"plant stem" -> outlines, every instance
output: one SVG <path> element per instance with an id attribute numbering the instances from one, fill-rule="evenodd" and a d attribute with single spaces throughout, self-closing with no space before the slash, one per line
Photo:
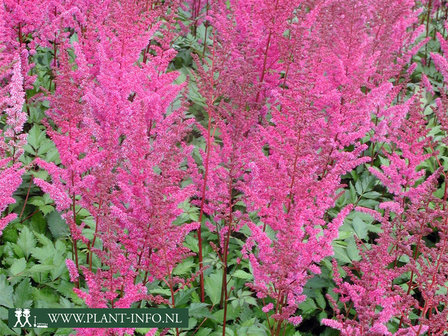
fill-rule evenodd
<path id="1" fill-rule="evenodd" d="M 77 240 L 76 238 L 72 238 L 73 244 L 73 250 L 75 259 L 75 263 L 78 273 L 79 275 L 80 273 L 79 262 L 78 257 L 77 244 Z M 73 225 L 76 225 L 76 210 L 75 206 L 76 206 L 75 194 L 73 192 L 72 196 L 73 220 Z M 76 283 L 76 287 L 79 288 L 79 279 Z M 73 173 L 72 175 L 72 186 L 73 184 Z"/>
<path id="2" fill-rule="evenodd" d="M 204 214 L 204 210 L 206 193 L 206 189 L 208 177 L 209 169 L 209 163 L 211 151 L 212 137 L 211 131 L 212 127 L 212 111 L 214 100 L 213 96 L 210 103 L 211 108 L 208 109 L 208 120 L 207 135 L 206 158 L 204 164 L 204 173 L 202 189 L 201 194 L 201 201 L 199 219 L 199 227 L 197 231 L 198 243 L 198 252 L 200 275 L 200 298 L 201 302 L 205 302 L 204 276 L 202 271 L 203 265 L 202 231 L 201 228 L 202 223 L 202 219 Z M 212 51 L 211 81 L 211 85 L 213 90 L 214 84 L 214 48 Z"/>
<path id="3" fill-rule="evenodd" d="M 225 336 L 226 325 L 227 311 L 228 296 L 227 283 L 228 259 L 230 237 L 232 228 L 233 216 L 233 211 L 232 188 L 232 173 L 231 175 L 232 168 L 231 168 L 229 180 L 229 204 L 228 202 L 229 209 L 229 216 L 226 235 L 224 246 L 223 258 L 224 262 L 223 272 L 222 287 L 222 293 L 224 293 L 224 297 L 223 304 L 224 308 L 223 321 L 223 336 Z"/>

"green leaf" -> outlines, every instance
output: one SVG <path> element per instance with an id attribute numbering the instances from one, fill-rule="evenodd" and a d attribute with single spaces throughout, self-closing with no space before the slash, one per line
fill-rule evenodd
<path id="1" fill-rule="evenodd" d="M 41 212 L 45 215 L 54 211 L 54 207 L 52 206 L 53 202 L 51 199 L 49 199 L 47 194 L 44 194 L 44 196 L 37 196 L 31 197 L 28 203 L 37 206 Z M 46 223 L 45 219 L 43 219 L 45 222 Z"/>
<path id="2" fill-rule="evenodd" d="M 190 235 L 187 235 L 185 239 L 185 243 L 184 243 L 188 248 L 194 252 L 198 253 L 198 240 Z"/>
<path id="3" fill-rule="evenodd" d="M 185 288 L 187 289 L 179 290 L 175 297 L 176 306 L 180 307 L 185 304 L 191 303 L 193 301 L 192 298 L 192 294 L 195 292 L 196 288 Z"/>
<path id="4" fill-rule="evenodd" d="M 358 180 L 355 184 L 355 188 L 358 195 L 362 195 L 363 191 L 362 184 L 363 186 L 362 180 Z"/>
<path id="5" fill-rule="evenodd" d="M 9 286 L 7 282 L 6 277 L 4 274 L 0 274 L 0 305 L 4 306 L 8 308 L 13 308 L 13 290 L 12 286 Z"/>
<path id="6" fill-rule="evenodd" d="M 45 138 L 40 145 L 38 149 L 38 153 L 39 157 L 43 157 L 46 158 L 48 157 L 48 153 L 55 152 L 57 153 L 57 151 L 54 144 L 51 140 Z M 47 154 L 45 157 L 44 154 Z M 51 161 L 52 160 L 48 161 L 51 162 Z"/>
<path id="7" fill-rule="evenodd" d="M 28 228 L 28 227 L 24 226 L 21 231 L 19 237 L 17 241 L 17 245 L 21 248 L 26 258 L 28 258 L 30 254 L 32 249 L 36 246 L 36 241 L 34 235 Z"/>
<path id="8" fill-rule="evenodd" d="M 58 304 L 59 296 L 54 290 L 54 289 L 47 287 L 39 288 L 33 287 L 32 290 L 32 294 L 35 304 L 35 308 L 51 308 L 58 307 Z"/>
<path id="9" fill-rule="evenodd" d="M 46 215 L 52 212 L 55 208 L 53 206 L 49 205 L 45 205 L 39 208 L 41 212 L 45 215 Z"/>
<path id="10" fill-rule="evenodd" d="M 313 299 L 309 298 L 307 298 L 306 301 L 303 302 L 299 304 L 299 308 L 302 313 L 308 315 L 313 313 L 317 308 L 317 307 Z"/>
<path id="11" fill-rule="evenodd" d="M 190 207 L 187 212 L 189 219 L 195 222 L 199 221 L 199 210 L 195 207 Z"/>
<path id="12" fill-rule="evenodd" d="M 367 236 L 367 225 L 359 216 L 355 216 L 353 219 L 352 224 L 355 231 L 357 235 L 360 239 L 365 239 Z"/>
<path id="13" fill-rule="evenodd" d="M 36 273 L 43 272 L 47 272 L 52 270 L 54 266 L 52 265 L 47 265 L 37 264 L 33 266 L 28 270 L 30 274 L 31 273 Z"/>
<path id="14" fill-rule="evenodd" d="M 317 304 L 320 308 L 325 309 L 326 307 L 326 302 L 325 298 L 321 292 L 320 291 L 316 291 L 315 293 L 315 297 Z"/>
<path id="15" fill-rule="evenodd" d="M 32 293 L 30 281 L 27 277 L 25 279 L 21 281 L 14 291 L 14 301 L 15 307 L 28 308 L 30 308 L 32 304 L 31 295 Z"/>
<path id="16" fill-rule="evenodd" d="M 359 261 L 360 259 L 358 248 L 353 237 L 350 237 L 350 238 L 346 240 L 347 244 L 347 249 L 346 247 L 348 257 L 353 261 Z"/>
<path id="17" fill-rule="evenodd" d="M 212 314 L 210 312 L 208 308 L 209 304 L 203 303 L 197 303 L 197 302 L 191 304 L 188 309 L 189 315 L 191 317 L 202 319 L 206 317 L 209 318 L 214 318 Z"/>
<path id="18" fill-rule="evenodd" d="M 259 324 L 258 325 L 254 325 L 247 327 L 248 326 L 243 326 L 237 329 L 237 335 L 256 336 L 267 336 L 268 334 L 266 329 L 263 325 Z"/>
<path id="19" fill-rule="evenodd" d="M 66 265 L 64 261 L 64 256 L 59 254 L 56 254 L 53 261 L 54 266 L 50 269 L 51 278 L 53 281 L 60 277 L 64 272 L 66 269 Z"/>
<path id="20" fill-rule="evenodd" d="M 52 149 L 48 151 L 45 157 L 45 161 L 50 162 L 60 163 L 60 158 L 58 150 L 56 148 L 52 148 Z"/>
<path id="21" fill-rule="evenodd" d="M 349 185 L 350 189 L 351 203 L 355 203 L 357 198 L 355 187 L 354 187 L 352 182 L 350 182 Z"/>
<path id="22" fill-rule="evenodd" d="M 206 294 L 208 295 L 211 301 L 215 305 L 219 303 L 221 295 L 222 278 L 222 274 L 214 273 L 209 276 L 205 277 L 205 281 L 204 285 Z"/>
<path id="23" fill-rule="evenodd" d="M 57 239 L 62 237 L 66 237 L 70 235 L 70 230 L 66 222 L 57 211 L 54 211 L 47 215 L 47 220 L 49 229 L 53 236 L 53 237 Z"/>
<path id="24" fill-rule="evenodd" d="M 11 274 L 16 275 L 17 275 L 22 272 L 26 269 L 26 260 L 23 258 L 19 258 L 21 259 L 16 259 L 13 263 L 10 269 Z"/>
<path id="25" fill-rule="evenodd" d="M 0 334 L 3 335 L 12 335 L 16 334 L 2 321 L 0 321 Z"/>
<path id="26" fill-rule="evenodd" d="M 335 257 L 339 262 L 344 263 L 351 263 L 351 261 L 349 257 L 347 255 L 346 249 L 339 246 L 334 246 L 334 249 Z"/>
<path id="27" fill-rule="evenodd" d="M 4 307 L 0 307 L 0 320 L 7 320 L 8 318 L 8 309 L 7 309 Z"/>
<path id="28" fill-rule="evenodd" d="M 193 318 L 190 317 L 188 323 L 188 329 L 193 329 L 198 323 L 197 319 Z"/>
<path id="29" fill-rule="evenodd" d="M 252 274 L 249 273 L 245 271 L 241 270 L 237 270 L 231 275 L 234 277 L 246 280 L 252 280 L 253 278 Z"/>
<path id="30" fill-rule="evenodd" d="M 31 204 L 36 206 L 39 207 L 45 204 L 45 202 L 42 196 L 32 196 L 34 197 L 30 197 L 28 201 L 28 204 Z"/>
<path id="31" fill-rule="evenodd" d="M 43 234 L 42 234 L 35 232 L 35 235 L 37 239 L 40 244 L 45 246 L 46 245 L 52 245 L 52 241 Z"/>
<path id="32" fill-rule="evenodd" d="M 35 124 L 31 129 L 28 134 L 27 141 L 28 144 L 33 147 L 36 151 L 38 150 L 41 143 L 45 138 L 45 132 L 41 129 Z"/>
<path id="33" fill-rule="evenodd" d="M 212 329 L 208 328 L 202 328 L 194 335 L 199 336 L 207 336 L 211 335 Z"/>
<path id="34" fill-rule="evenodd" d="M 369 199 L 363 199 L 357 203 L 359 204 L 357 205 L 364 207 L 373 209 L 374 208 L 378 205 L 379 202 L 377 200 Z"/>
<path id="35" fill-rule="evenodd" d="M 45 219 L 41 212 L 36 212 L 31 218 L 31 226 L 33 230 L 34 231 L 42 233 L 44 233 L 46 229 L 47 224 Z"/>
<path id="36" fill-rule="evenodd" d="M 37 248 L 37 247 L 32 250 L 32 256 L 37 259 L 41 263 L 47 263 L 52 260 L 56 252 L 54 248 L 52 243 L 50 242 L 49 244 L 42 246 L 44 247 Z"/>
<path id="37" fill-rule="evenodd" d="M 181 263 L 173 270 L 173 274 L 178 275 L 183 275 L 189 273 L 190 269 L 195 266 L 195 264 L 192 259 L 189 259 L 185 260 Z"/>
<path id="38" fill-rule="evenodd" d="M 374 191 L 370 191 L 363 194 L 363 197 L 371 199 L 377 199 L 382 195 L 378 192 Z"/>
<path id="39" fill-rule="evenodd" d="M 16 243 L 18 238 L 18 232 L 16 228 L 12 225 L 7 225 L 4 229 L 1 237 L 2 239 L 2 241 L 6 241 L 14 243 Z"/>

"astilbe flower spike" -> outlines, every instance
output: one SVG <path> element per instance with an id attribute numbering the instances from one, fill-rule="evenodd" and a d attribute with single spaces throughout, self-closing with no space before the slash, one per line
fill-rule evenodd
<path id="1" fill-rule="evenodd" d="M 207 223 L 210 230 L 218 235 L 219 246 L 215 248 L 223 265 L 223 273 L 221 303 L 224 307 L 223 334 L 225 334 L 227 303 L 229 292 L 227 286 L 228 260 L 230 241 L 233 232 L 238 231 L 248 220 L 247 214 L 238 209 L 237 204 L 244 199 L 244 178 L 250 167 L 251 155 L 256 149 L 255 135 L 258 131 L 257 127 L 267 112 L 265 105 L 271 89 L 280 83 L 278 46 L 283 32 L 286 28 L 287 18 L 291 17 L 294 5 L 285 1 L 275 4 L 265 1 L 255 5 L 256 1 L 249 2 L 232 1 L 229 6 L 222 2 L 216 1 L 210 3 L 208 18 L 212 27 L 210 38 L 213 42 L 209 51 L 210 57 L 203 60 L 196 59 L 199 91 L 204 98 L 208 120 L 207 126 L 199 124 L 197 126 L 206 140 L 206 150 L 201 152 L 204 172 L 193 174 L 193 180 L 197 184 L 201 223 L 205 214 L 212 220 Z M 199 228 L 199 254 L 201 267 L 201 252 L 202 248 L 201 233 Z M 203 282 L 201 278 L 201 300 L 204 300 Z"/>
<path id="2" fill-rule="evenodd" d="M 2 159 L 0 163 L 1 169 L 2 200 L 0 204 L 0 212 L 4 211 L 8 204 L 16 202 L 11 196 L 22 181 L 21 177 L 25 171 L 21 166 L 19 159 L 23 152 L 23 148 L 26 143 L 26 134 L 23 134 L 23 127 L 27 119 L 27 114 L 24 109 L 28 110 L 29 99 L 24 91 L 32 88 L 36 77 L 31 72 L 34 66 L 32 57 L 36 52 L 36 41 L 45 41 L 43 30 L 61 31 L 57 23 L 64 6 L 61 1 L 17 1 L 1 0 L 0 5 L 0 81 L 8 84 L 0 88 L 0 108 L 6 115 L 6 125 L 1 133 L 0 152 Z M 0 231 L 12 220 L 16 217 L 16 214 L 10 214 L 1 219 Z M 54 24 L 48 25 L 44 24 L 50 21 Z"/>
<path id="3" fill-rule="evenodd" d="M 381 218 L 377 218 L 381 224 L 382 231 L 379 236 L 369 248 L 360 245 L 361 261 L 353 263 L 354 269 L 345 268 L 349 281 L 343 281 L 335 264 L 335 278 L 340 299 L 346 310 L 345 314 L 336 306 L 336 320 L 322 320 L 324 324 L 341 331 L 342 335 L 363 335 L 368 333 L 386 335 L 442 335 L 447 329 L 447 296 L 443 290 L 448 279 L 448 271 L 446 267 L 447 231 L 447 188 L 442 188 L 442 197 L 436 197 L 437 180 L 442 176 L 445 181 L 447 177 L 446 169 L 438 157 L 439 153 L 435 150 L 437 143 L 430 137 L 418 95 L 410 99 L 409 111 L 397 117 L 397 128 L 389 132 L 383 139 L 389 146 L 381 151 L 388 163 L 381 166 L 381 170 L 374 168 L 370 168 L 371 173 L 377 177 L 393 196 L 393 200 L 381 203 L 378 207 L 385 211 Z M 446 122 L 447 104 L 446 92 L 443 88 L 434 110 L 443 131 L 447 130 Z M 436 163 L 436 171 L 426 178 L 423 170 L 419 168 L 430 159 Z M 422 87 L 430 93 L 434 92 L 430 83 L 423 77 Z M 437 67 L 443 68 L 443 57 L 439 55 L 434 58 Z M 437 234 L 438 238 L 435 243 L 428 243 L 432 234 Z M 439 144 L 446 145 L 446 133 Z M 350 315 L 351 306 L 356 312 L 356 316 Z"/>
<path id="4" fill-rule="evenodd" d="M 0 235 L 7 224 L 16 218 L 17 214 L 13 213 L 2 215 L 9 205 L 16 202 L 12 196 L 22 181 L 22 176 L 25 172 L 19 159 L 23 152 L 23 147 L 26 143 L 26 134 L 23 134 L 23 126 L 27 118 L 26 114 L 23 110 L 23 106 L 25 101 L 25 94 L 23 90 L 23 79 L 20 59 L 17 53 L 11 64 L 8 64 L 9 59 L 6 57 L 0 60 L 6 63 L 0 63 L 0 67 L 5 67 L 5 69 L 0 69 L 0 78 L 2 78 L 8 70 L 11 74 L 10 80 L 5 91 L 0 91 L 0 109 L 6 116 L 6 124 L 0 132 L 0 231 Z"/>
<path id="5" fill-rule="evenodd" d="M 191 187 L 181 188 L 188 171 L 185 158 L 190 150 L 182 141 L 188 126 L 183 119 L 183 109 L 173 109 L 172 104 L 183 88 L 172 84 L 178 75 L 174 72 L 165 73 L 175 52 L 169 47 L 171 16 L 164 16 L 164 22 L 160 21 L 167 8 L 159 4 L 146 13 L 146 4 L 112 1 L 99 4 L 87 3 L 80 7 L 85 21 L 77 42 L 59 44 L 66 49 L 59 51 L 56 92 L 50 100 L 51 108 L 48 113 L 52 123 L 58 127 L 55 131 L 48 122 L 48 133 L 58 148 L 61 158 L 61 167 L 38 160 L 38 164 L 50 173 L 53 182 L 36 179 L 36 183 L 54 199 L 58 209 L 70 226 L 74 248 L 74 265 L 70 264 L 72 278 L 76 279 L 75 269 L 79 274 L 75 290 L 89 307 L 128 307 L 142 299 L 158 303 L 169 303 L 164 298 L 147 295 L 146 282 L 159 281 L 166 282 L 173 294 L 169 304 L 175 306 L 174 293 L 191 282 L 172 275 L 174 266 L 192 253 L 182 245 L 185 234 L 196 228 L 196 224 L 174 225 L 174 221 L 181 212 L 177 206 L 191 195 Z M 87 248 L 88 267 L 80 267 L 78 252 L 79 244 Z M 86 222 L 77 215 L 80 208 L 89 211 L 92 220 Z M 70 47 L 74 50 L 76 67 L 68 60 L 67 51 Z M 84 235 L 83 229 L 88 227 L 95 232 L 92 239 Z M 95 330 L 79 329 L 78 334 L 92 335 Z M 133 332 L 129 330 L 111 331 L 106 329 L 103 334 Z M 156 30 L 163 35 L 163 40 L 155 36 Z M 84 279 L 88 290 L 80 288 Z M 138 61 L 143 49 L 143 62 Z M 158 42 L 152 45 L 151 39 Z"/>
<path id="6" fill-rule="evenodd" d="M 33 57 L 37 51 L 37 46 L 51 48 L 55 56 L 57 53 L 57 45 L 69 36 L 69 32 L 63 29 L 68 26 L 75 27 L 73 22 L 82 21 L 78 8 L 74 5 L 75 1 L 57 0 L 36 1 L 30 0 L 2 0 L 0 3 L 2 20 L 4 21 L 2 32 L 2 40 L 4 43 L 4 52 L 11 54 L 19 54 L 22 67 L 23 85 L 25 90 L 32 89 L 36 76 L 31 70 L 34 68 Z"/>
<path id="7" fill-rule="evenodd" d="M 284 310 L 273 315 L 279 321 L 278 327 L 294 313 L 298 303 L 304 299 L 301 289 L 309 277 L 308 271 L 320 272 L 315 264 L 331 253 L 331 243 L 343 218 L 339 218 L 326 229 L 325 212 L 334 205 L 337 190 L 340 186 L 340 176 L 369 159 L 358 158 L 365 147 L 358 142 L 373 126 L 370 117 L 392 86 L 388 81 L 399 74 L 410 55 L 403 52 L 405 43 L 413 40 L 419 35 L 407 32 L 407 28 L 417 20 L 410 0 L 392 4 L 380 1 L 373 4 L 333 1 L 254 1 L 250 2 L 232 1 L 229 5 L 217 2 L 211 4 L 209 18 L 213 28 L 210 62 L 198 70 L 203 83 L 199 87 L 207 105 L 208 129 L 198 125 L 207 141 L 206 150 L 203 154 L 204 175 L 196 175 L 195 180 L 201 192 L 200 211 L 218 222 L 228 223 L 217 229 L 221 246 L 218 251 L 225 266 L 228 252 L 225 238 L 247 222 L 253 232 L 244 251 L 254 267 L 256 283 L 255 288 L 261 297 L 271 295 Z M 233 210 L 238 199 L 246 199 L 247 210 L 257 212 L 264 226 L 263 231 L 248 221 L 244 214 Z M 299 265 L 291 275 L 302 274 L 300 279 L 283 288 L 288 276 L 277 268 L 289 269 L 295 263 Z M 315 242 L 316 255 L 298 262 L 297 258 Z M 267 227 L 279 234 L 273 242 L 266 232 Z M 342 150 L 348 145 L 356 145 L 351 152 Z M 386 92 L 378 97 L 376 89 L 384 88 Z M 251 253 L 252 244 L 257 245 L 258 253 Z M 305 223 L 315 222 L 317 217 L 320 221 L 313 227 Z M 291 252 L 288 247 L 297 245 L 297 251 Z M 335 12 L 339 24 L 332 24 Z M 297 244 L 291 241 L 291 236 L 297 237 Z M 215 133 L 221 144 L 215 144 Z M 387 13 L 399 13 L 391 18 Z M 362 88 L 373 93 L 364 94 Z M 328 64 L 338 64 L 331 69 Z M 224 265 L 224 281 L 227 269 Z M 300 322 L 296 317 L 291 322 Z M 324 234 L 319 240 L 317 234 Z M 282 293 L 275 285 L 282 287 Z"/>
<path id="8" fill-rule="evenodd" d="M 391 90 L 390 79 L 399 74 L 401 64 L 382 60 L 407 59 L 403 46 L 415 37 L 405 29 L 417 20 L 412 10 L 413 3 L 409 1 L 392 4 L 380 1 L 370 4 L 353 1 L 330 1 L 326 2 L 306 2 L 302 16 L 295 25 L 293 19 L 289 27 L 290 35 L 287 40 L 288 49 L 279 54 L 285 58 L 286 69 L 281 88 L 271 89 L 272 95 L 268 100 L 271 104 L 269 124 L 263 127 L 260 132 L 258 148 L 263 148 L 253 161 L 245 190 L 248 200 L 248 211 L 257 211 L 262 227 L 248 222 L 253 234 L 245 246 L 246 257 L 250 259 L 254 272 L 255 283 L 251 285 L 257 292 L 260 298 L 270 297 L 275 303 L 275 309 L 271 315 L 278 323 L 270 333 L 278 334 L 284 322 L 299 323 L 301 318 L 293 317 L 300 302 L 304 301 L 303 287 L 312 274 L 321 272 L 317 265 L 323 258 L 332 254 L 332 240 L 336 238 L 338 229 L 351 208 L 345 208 L 330 224 L 326 218 L 327 211 L 334 206 L 342 175 L 370 159 L 361 155 L 366 148 L 359 140 L 374 127 L 370 119 L 384 99 L 376 91 Z M 391 18 L 386 15 L 389 10 L 399 14 Z M 394 35 L 389 35 L 393 27 L 399 27 Z M 348 146 L 353 146 L 353 150 L 343 150 Z M 384 20 L 375 21 L 384 14 Z"/>

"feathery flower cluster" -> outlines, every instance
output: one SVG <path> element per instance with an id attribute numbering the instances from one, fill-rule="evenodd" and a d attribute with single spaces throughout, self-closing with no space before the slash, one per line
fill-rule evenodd
<path id="1" fill-rule="evenodd" d="M 167 74 L 167 67 L 174 54 L 169 45 L 170 33 L 166 27 L 171 25 L 167 5 L 156 4 L 148 11 L 147 5 L 128 1 L 111 1 L 99 3 L 88 2 L 78 8 L 86 24 L 74 30 L 79 31 L 77 42 L 59 41 L 60 51 L 55 62 L 56 88 L 50 99 L 51 107 L 48 114 L 52 121 L 47 123 L 48 133 L 60 152 L 61 166 L 39 160 L 35 161 L 51 174 L 52 183 L 36 178 L 35 183 L 51 196 L 70 227 L 74 248 L 74 263 L 67 262 L 73 281 L 83 275 L 88 287 L 88 292 L 75 288 L 76 293 L 91 307 L 129 307 L 133 303 L 144 299 L 158 302 L 165 301 L 147 294 L 145 284 L 149 281 L 165 281 L 172 290 L 188 285 L 188 281 L 172 277 L 173 268 L 191 252 L 182 245 L 186 234 L 196 228 L 196 224 L 174 225 L 174 221 L 181 212 L 178 206 L 192 194 L 191 187 L 181 188 L 188 173 L 185 158 L 191 150 L 182 142 L 189 124 L 183 118 L 183 108 L 173 108 L 174 101 L 184 87 L 172 84 L 178 75 L 175 71 Z M 77 251 L 80 245 L 87 248 L 88 267 L 81 267 Z M 86 209 L 91 217 L 83 218 L 78 215 L 80 209 Z M 76 54 L 75 67 L 69 58 L 70 49 Z M 91 331 L 82 329 L 78 333 L 89 335 Z M 85 228 L 94 232 L 93 236 L 85 234 Z M 137 276 L 144 273 L 143 279 Z"/>
<path id="2" fill-rule="evenodd" d="M 0 70 L 0 80 L 7 80 L 6 78 L 10 77 L 8 85 L 0 91 L 0 109 L 6 117 L 6 124 L 0 132 L 0 235 L 6 225 L 17 217 L 17 214 L 12 213 L 1 216 L 9 204 L 15 203 L 15 199 L 12 196 L 21 183 L 24 171 L 18 159 L 23 154 L 23 147 L 26 143 L 26 134 L 23 134 L 23 126 L 26 121 L 27 115 L 23 111 L 23 107 L 25 100 L 25 94 L 23 88 L 23 80 L 21 68 L 21 63 L 19 57 L 13 59 L 12 64 L 8 64 L 9 59 L 6 57 L 0 59 Z M 7 68 L 2 72 L 1 67 Z M 10 76 L 7 72 L 11 72 Z"/>
<path id="3" fill-rule="evenodd" d="M 300 302 L 304 301 L 303 286 L 313 273 L 321 273 L 317 263 L 333 253 L 331 243 L 337 236 L 339 227 L 351 208 L 344 208 L 331 222 L 326 219 L 327 211 L 333 207 L 341 186 L 340 177 L 357 166 L 371 159 L 361 156 L 366 147 L 360 143 L 360 139 L 373 128 L 371 116 L 380 104 L 377 91 L 390 86 L 389 80 L 398 74 L 400 68 L 393 65 L 392 59 L 406 56 L 402 52 L 408 39 L 412 39 L 406 28 L 417 20 L 412 10 L 413 2 L 405 1 L 393 5 L 388 2 L 362 3 L 355 1 L 323 1 L 303 4 L 303 16 L 289 26 L 290 35 L 284 45 L 289 47 L 278 54 L 284 65 L 281 89 L 272 89 L 269 124 L 260 129 L 258 148 L 263 148 L 254 159 L 247 181 L 246 191 L 249 211 L 256 211 L 264 227 L 258 227 L 248 222 L 253 234 L 246 245 L 245 252 L 253 267 L 255 280 L 253 287 L 261 298 L 270 297 L 277 303 L 272 317 L 279 321 L 278 328 L 285 319 L 293 323 L 301 322 L 298 318 L 291 318 Z M 392 18 L 386 14 L 390 11 L 400 14 Z M 370 92 L 365 95 L 363 88 Z M 252 253 L 253 246 L 258 248 Z"/>
<path id="4" fill-rule="evenodd" d="M 345 311 L 337 307 L 337 303 L 332 299 L 335 308 L 337 320 L 322 320 L 324 324 L 341 331 L 341 335 L 361 335 L 370 334 L 393 335 L 441 335 L 447 330 L 448 298 L 445 292 L 448 275 L 446 252 L 447 244 L 447 187 L 442 188 L 442 197 L 435 196 L 439 178 L 446 182 L 447 173 L 435 150 L 437 143 L 430 136 L 420 102 L 420 93 L 407 102 L 409 112 L 403 113 L 392 113 L 396 119 L 393 131 L 389 131 L 383 140 L 388 145 L 381 151 L 388 163 L 381 166 L 381 170 L 370 168 L 371 173 L 376 176 L 393 196 L 393 201 L 383 202 L 378 206 L 384 213 L 376 218 L 381 224 L 382 231 L 371 246 L 359 246 L 362 259 L 358 262 L 354 262 L 352 268 L 346 267 L 347 279 L 343 280 L 335 263 L 334 268 L 338 294 L 345 307 Z M 447 102 L 445 88 L 440 90 L 442 98 L 437 98 L 437 106 L 434 110 L 445 133 L 446 125 Z M 431 158 L 438 168 L 429 176 L 425 176 L 425 171 L 419 168 Z M 443 67 L 446 60 L 443 56 L 432 54 L 436 67 L 443 73 Z M 423 87 L 428 93 L 433 94 L 434 90 L 426 77 L 422 77 Z M 437 236 L 436 243 L 431 242 L 433 234 Z M 357 312 L 354 318 L 351 314 L 351 309 Z M 446 42 L 440 35 L 442 47 Z M 440 142 L 446 144 L 446 135 Z"/>

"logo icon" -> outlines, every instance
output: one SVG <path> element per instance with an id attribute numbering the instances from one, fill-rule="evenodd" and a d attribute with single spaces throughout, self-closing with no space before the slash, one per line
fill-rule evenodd
<path id="1" fill-rule="evenodd" d="M 16 322 L 13 327 L 17 327 L 21 328 L 28 327 L 32 327 L 32 326 L 29 320 L 31 314 L 30 313 L 30 309 L 26 309 L 16 308 L 15 312 Z M 24 321 L 22 321 L 22 316 L 24 319 Z"/>

